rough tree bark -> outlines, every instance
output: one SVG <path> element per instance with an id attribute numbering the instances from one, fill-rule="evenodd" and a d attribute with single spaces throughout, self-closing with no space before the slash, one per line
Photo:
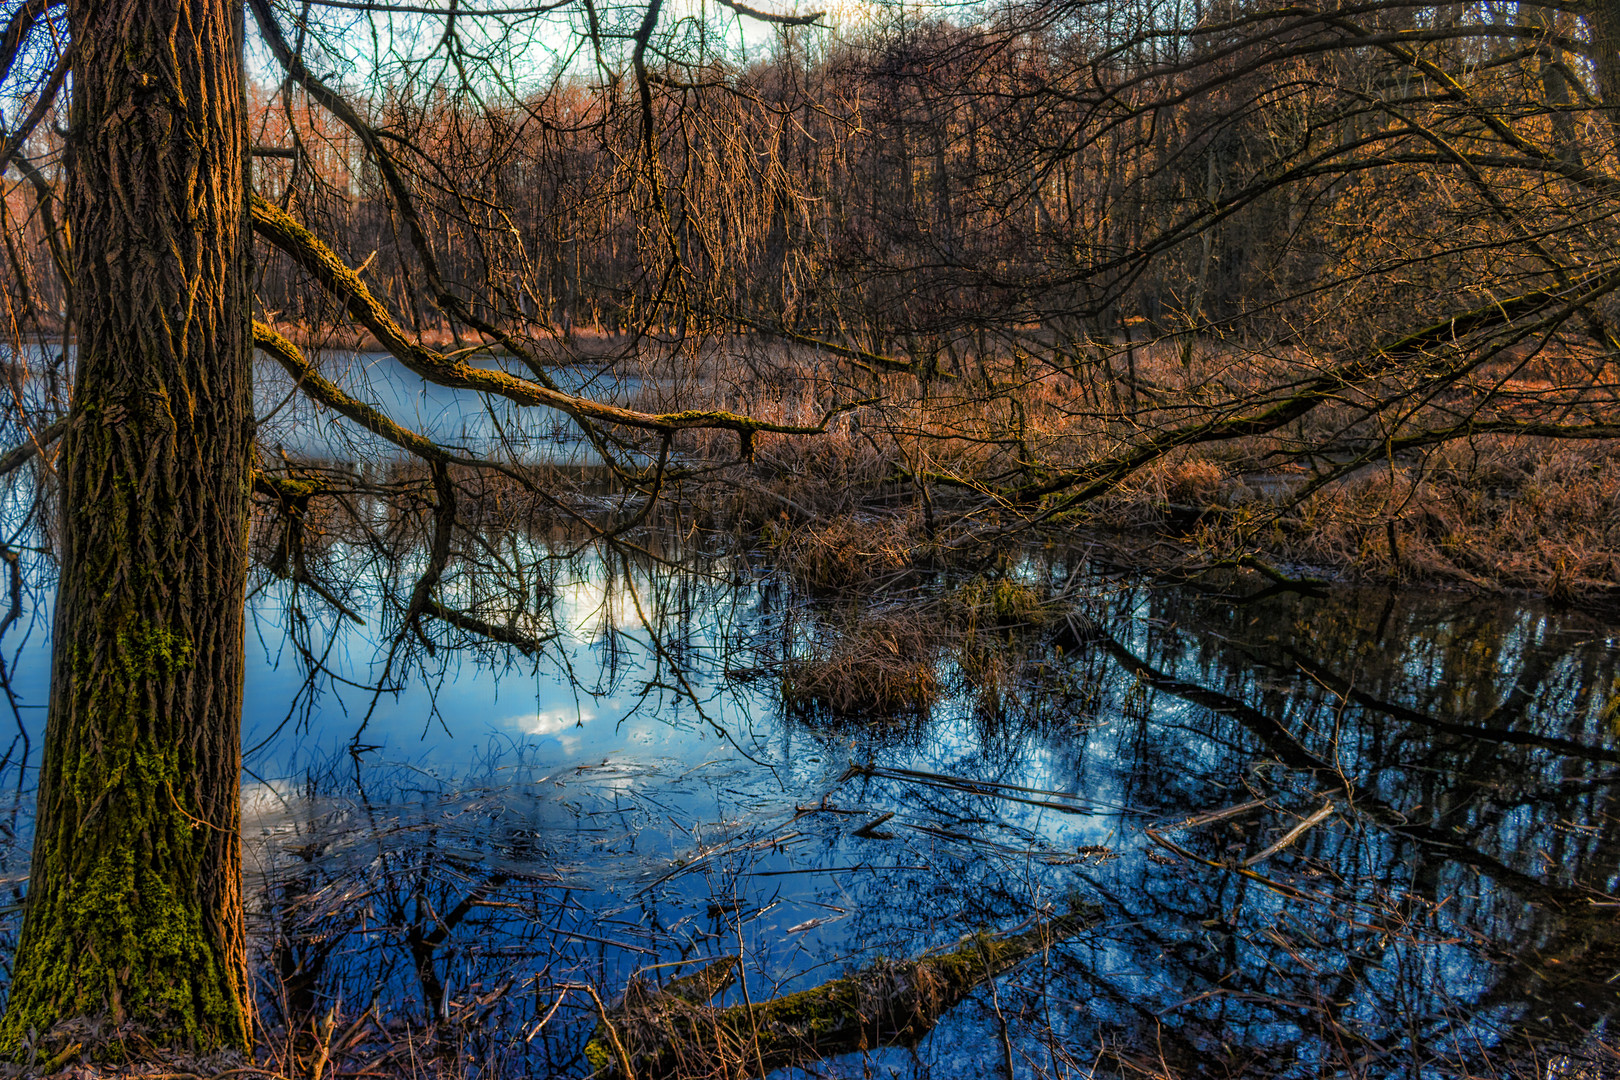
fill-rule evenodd
<path id="1" fill-rule="evenodd" d="M 0 1027 L 0 1052 L 18 1053 L 31 1037 L 65 1021 L 87 1051 L 105 1055 L 125 1035 L 204 1050 L 246 1045 L 249 1033 L 240 882 L 240 720 L 251 430 L 248 190 L 241 6 L 224 0 L 69 0 L 68 13 L 75 55 L 66 199 L 74 238 L 73 325 L 78 328 L 76 385 L 62 471 L 62 566 L 55 621 L 50 707 L 28 901 L 9 1004 Z"/>

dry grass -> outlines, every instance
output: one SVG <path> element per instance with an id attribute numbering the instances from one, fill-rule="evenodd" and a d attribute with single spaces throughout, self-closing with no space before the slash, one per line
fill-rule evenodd
<path id="1" fill-rule="evenodd" d="M 980 574 L 950 589 L 885 588 L 885 583 L 869 577 L 856 603 L 816 615 L 814 607 L 797 616 L 799 652 L 734 674 L 780 678 L 783 705 L 790 714 L 873 720 L 927 714 L 942 695 L 964 688 L 981 702 L 984 715 L 1000 714 L 1003 699 L 1033 685 L 1051 654 L 1051 632 L 1073 604 L 1064 598 L 1050 598 L 1011 576 Z"/>
<path id="2" fill-rule="evenodd" d="M 1205 505 L 1216 501 L 1230 486 L 1229 473 L 1219 464 L 1200 457 L 1182 460 L 1165 460 L 1144 470 L 1141 478 L 1143 489 L 1163 501 L 1196 505 Z"/>
<path id="3" fill-rule="evenodd" d="M 913 565 L 914 555 L 921 542 L 916 521 L 906 515 L 878 519 L 840 518 L 829 524 L 793 529 L 780 520 L 766 525 L 765 536 L 774 549 L 775 564 L 797 583 L 816 593 L 836 593 L 858 588 L 870 589 L 900 577 Z"/>
<path id="4" fill-rule="evenodd" d="M 1349 578 L 1531 592 L 1564 602 L 1599 602 L 1620 592 L 1620 461 L 1602 444 L 1484 437 L 1417 460 L 1370 466 L 1297 502 L 1290 495 L 1312 478 L 1303 468 L 1279 469 L 1262 475 L 1233 473 L 1224 463 L 1193 459 L 1159 462 L 1086 509 L 1082 521 L 1120 533 L 1124 555 L 1147 528 L 1160 537 L 1160 551 L 1149 561 L 1163 561 L 1163 538 L 1180 536 L 1175 546 L 1186 566 L 1209 565 L 1258 556 L 1271 561 L 1306 566 Z"/>
<path id="5" fill-rule="evenodd" d="M 1244 395 L 1309 379 L 1332 363 L 1294 348 L 1250 349 L 1211 340 L 1184 352 L 1177 341 L 1058 343 L 987 343 L 985 356 L 951 347 L 940 368 L 947 377 L 924 384 L 908 375 L 861 370 L 824 353 L 746 335 L 683 345 L 654 341 L 612 356 L 606 370 L 630 406 L 647 410 L 722 409 L 781 424 L 816 426 L 838 405 L 874 402 L 836 417 L 816 436 L 757 435 L 747 445 L 732 431 L 681 431 L 671 442 L 671 462 L 689 475 L 659 493 L 707 527 L 762 537 L 793 580 L 817 592 L 839 593 L 883 583 L 969 534 L 991 534 L 1053 504 L 1003 498 L 1023 484 L 1094 466 L 1160 435 L 1218 415 L 1244 415 Z M 1620 476 L 1609 445 L 1479 435 L 1436 450 L 1413 450 L 1330 484 L 1300 506 L 1288 505 L 1288 492 L 1384 437 L 1349 391 L 1275 433 L 1180 448 L 1146 465 L 1068 516 L 1067 523 L 1118 530 L 1122 548 L 1178 535 L 1188 562 L 1205 564 L 1246 556 L 1311 565 L 1342 576 L 1533 591 L 1571 602 L 1608 596 L 1620 580 Z M 1475 409 L 1486 391 L 1502 416 L 1549 416 L 1586 391 L 1552 378 L 1553 360 L 1504 355 L 1408 422 L 1444 426 Z M 612 526 L 606 497 L 585 480 L 537 476 L 535 487 Z M 661 452 L 659 437 L 618 431 L 645 461 Z M 621 515 L 644 497 L 621 476 L 610 484 Z M 543 497 L 514 492 L 508 502 L 537 514 L 560 514 Z M 1394 383 L 1356 389 L 1368 395 L 1400 394 Z M 1608 414 L 1588 401 L 1594 423 Z"/>
<path id="6" fill-rule="evenodd" d="M 1343 570 L 1363 578 L 1469 585 L 1488 590 L 1529 590 L 1563 602 L 1611 596 L 1620 585 L 1620 463 L 1603 446 L 1483 439 L 1480 445 L 1434 456 L 1425 466 L 1375 470 L 1327 489 L 1273 526 L 1253 532 L 1260 546 L 1277 556 Z M 1211 529 L 1205 542 L 1234 538 L 1238 529 Z"/>
<path id="7" fill-rule="evenodd" d="M 1034 589 L 1024 583 L 1005 577 L 987 578 L 980 574 L 957 588 L 948 599 L 947 611 L 970 634 L 980 628 L 1038 627 L 1048 622 L 1054 613 Z"/>
<path id="8" fill-rule="evenodd" d="M 844 627 L 829 628 L 804 657 L 792 659 L 781 667 L 782 700 L 787 711 L 800 716 L 823 715 L 867 719 L 928 715 L 942 693 L 936 667 L 947 642 L 939 624 L 928 611 L 913 608 L 863 612 L 852 616 Z"/>

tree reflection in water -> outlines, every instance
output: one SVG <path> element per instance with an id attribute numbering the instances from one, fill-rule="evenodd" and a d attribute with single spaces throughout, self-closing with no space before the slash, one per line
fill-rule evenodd
<path id="1" fill-rule="evenodd" d="M 451 666 L 432 694 L 379 711 L 369 753 L 342 753 L 365 701 L 331 683 L 249 763 L 264 780 L 250 787 L 249 861 L 260 962 L 259 1010 L 281 1053 L 338 1074 L 438 1062 L 494 1074 L 586 1074 L 581 1049 L 602 1008 L 633 978 L 666 981 L 703 959 L 743 953 L 745 981 L 720 1000 L 730 1005 L 816 984 L 879 955 L 912 956 L 983 928 L 1010 929 L 1077 899 L 1104 906 L 1100 924 L 979 992 L 918 1045 L 815 1066 L 820 1071 L 911 1075 L 1153 1073 L 1284 1075 L 1548 1074 L 1592 1053 L 1617 1004 L 1620 943 L 1615 921 L 1618 645 L 1612 631 L 1584 615 L 1452 596 L 1346 589 L 1314 594 L 1145 585 L 1032 555 L 1016 574 L 1094 620 L 1102 632 L 1055 648 L 1053 630 L 995 626 L 939 661 L 942 697 L 895 720 L 842 717 L 784 706 L 779 672 L 850 611 L 831 601 L 809 601 L 727 559 L 677 571 L 653 561 L 585 554 L 561 560 L 534 594 L 551 597 L 559 671 L 535 676 L 538 705 L 524 726 L 490 727 L 490 701 L 522 699 L 522 671 L 500 684 Z M 925 608 L 963 583 L 918 582 L 911 599 Z M 410 743 L 434 714 L 461 738 Z M 4 864 L 15 882 L 25 867 L 23 826 Z"/>

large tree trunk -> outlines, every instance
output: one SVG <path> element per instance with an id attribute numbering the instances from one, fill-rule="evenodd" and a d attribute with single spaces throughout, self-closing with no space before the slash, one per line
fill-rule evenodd
<path id="1" fill-rule="evenodd" d="M 63 562 L 56 611 L 50 707 L 26 914 L 0 1048 L 15 1054 L 30 1032 L 81 1018 L 101 1026 L 88 1044 L 124 1033 L 205 1050 L 246 1044 L 248 1020 L 240 879 L 239 742 L 251 433 L 248 191 L 241 6 L 228 0 L 70 0 L 68 16 L 76 51 L 66 197 L 75 241 L 73 323 L 78 329 L 76 385 L 63 469 Z"/>

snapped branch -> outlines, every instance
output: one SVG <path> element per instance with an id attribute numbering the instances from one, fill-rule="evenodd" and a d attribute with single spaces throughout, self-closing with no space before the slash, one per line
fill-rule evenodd
<path id="1" fill-rule="evenodd" d="M 825 16 L 825 12 L 816 12 L 803 15 L 786 15 L 767 12 L 735 0 L 716 0 L 723 6 L 739 14 L 757 20 L 772 23 L 777 25 L 794 26 L 817 25 Z"/>

